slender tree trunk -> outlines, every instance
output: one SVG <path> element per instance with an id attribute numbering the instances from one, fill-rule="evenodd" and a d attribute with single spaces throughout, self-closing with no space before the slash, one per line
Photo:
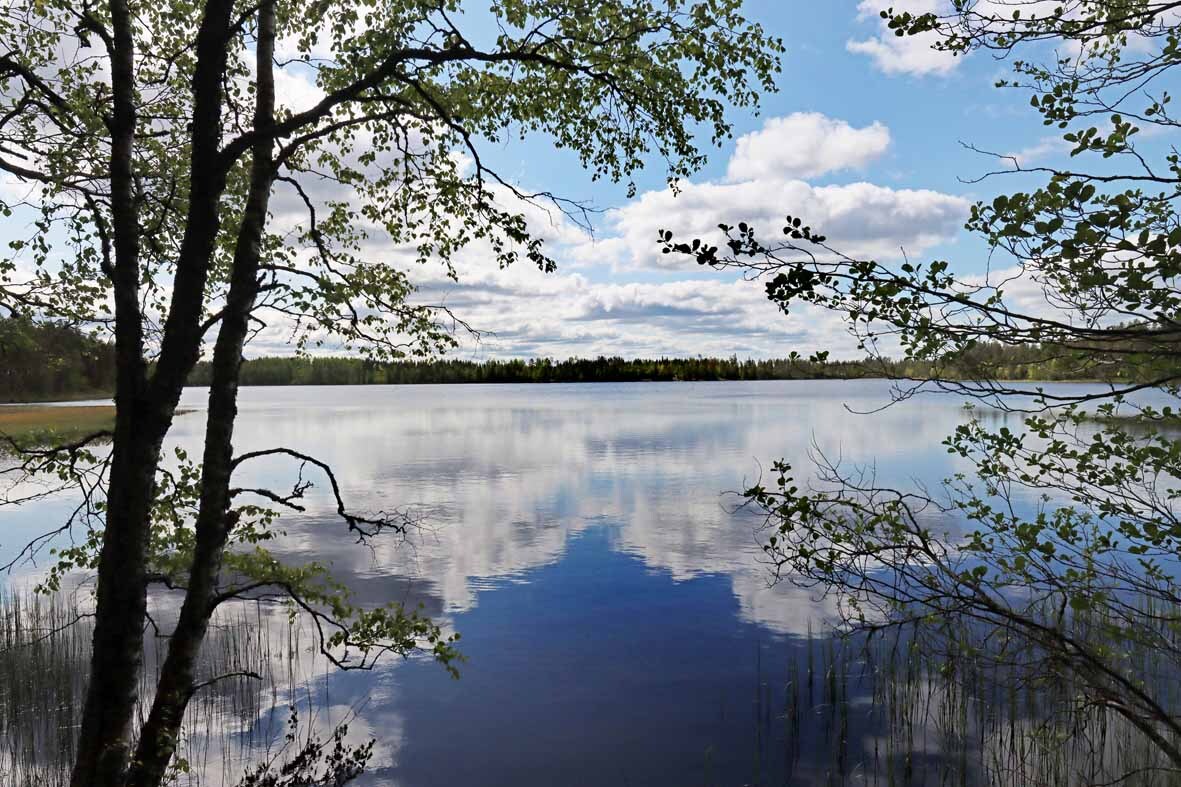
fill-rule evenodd
<path id="1" fill-rule="evenodd" d="M 196 665 L 214 606 L 214 601 L 225 544 L 235 521 L 229 511 L 233 450 L 232 441 L 242 352 L 258 290 L 258 273 L 274 171 L 271 140 L 267 135 L 252 151 L 251 182 L 236 245 L 228 295 L 213 356 L 199 507 L 195 529 L 195 547 L 182 609 L 171 638 L 151 711 L 142 731 L 127 787 L 158 787 L 174 753 L 184 713 L 194 690 Z M 275 32 L 274 4 L 269 2 L 259 7 L 258 25 L 255 129 L 266 129 L 272 124 L 274 104 L 272 63 Z"/>
<path id="2" fill-rule="evenodd" d="M 189 202 L 184 232 L 177 258 L 173 286 L 156 369 L 151 381 L 151 395 L 161 401 L 176 401 L 191 370 L 198 360 L 203 337 L 202 324 L 210 262 L 220 229 L 219 201 L 226 187 L 226 171 L 221 156 L 222 85 L 227 63 L 233 0 L 207 0 L 196 40 L 196 62 L 192 82 L 193 102 Z"/>
<path id="3" fill-rule="evenodd" d="M 111 66 L 113 93 L 110 170 L 115 259 L 113 277 L 116 318 L 117 414 L 104 537 L 98 565 L 97 603 L 90 678 L 81 721 L 78 750 L 71 778 L 72 787 L 114 787 L 122 782 L 130 754 L 132 716 L 137 701 L 146 603 L 143 556 L 147 545 L 149 516 L 161 439 L 145 394 L 142 325 L 139 303 L 139 231 L 132 166 L 136 114 L 134 90 L 134 45 L 130 12 L 124 0 L 110 2 L 112 26 Z"/>
<path id="4" fill-rule="evenodd" d="M 109 0 L 112 34 L 110 51 L 113 106 L 109 124 L 111 135 L 111 209 L 115 251 L 114 282 L 117 369 L 116 396 L 117 415 L 102 548 L 97 575 L 95 630 L 88 687 L 79 732 L 78 749 L 71 777 L 71 787 L 124 787 L 128 773 L 142 658 L 142 641 L 146 615 L 146 559 L 160 450 L 187 375 L 198 358 L 201 337 L 200 320 L 209 262 L 219 229 L 218 202 L 226 180 L 217 160 L 220 139 L 221 87 L 226 61 L 232 0 L 208 0 L 197 41 L 197 61 L 193 81 L 194 105 L 191 179 L 186 229 L 179 256 L 172 300 L 156 372 L 148 381 L 144 357 L 142 316 L 139 305 L 139 264 L 140 232 L 133 166 L 136 119 L 134 24 L 126 0 Z"/>
<path id="5" fill-rule="evenodd" d="M 143 555 L 146 548 L 150 507 L 154 490 L 154 477 L 160 442 L 143 436 L 142 401 L 130 405 L 126 395 L 117 398 L 119 415 L 116 430 L 116 440 L 122 439 L 113 456 L 104 541 L 99 561 L 96 618 L 93 640 L 90 676 L 80 729 L 78 750 L 71 779 L 71 787 L 115 787 L 121 784 L 131 746 L 131 723 L 138 696 L 146 602 Z"/>

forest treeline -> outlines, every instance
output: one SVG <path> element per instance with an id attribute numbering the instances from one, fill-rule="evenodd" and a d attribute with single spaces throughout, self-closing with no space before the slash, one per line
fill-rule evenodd
<path id="1" fill-rule="evenodd" d="M 18 317 L 0 318 L 0 401 L 29 401 L 113 393 L 115 377 L 115 361 L 113 345 L 64 323 L 37 321 Z"/>
<path id="2" fill-rule="evenodd" d="M 601 356 L 593 359 L 575 358 L 556 360 L 546 358 L 472 361 L 452 359 L 412 360 L 383 363 L 343 357 L 262 357 L 244 361 L 241 379 L 243 385 L 435 384 L 491 383 L 630 382 L 653 381 L 804 379 L 808 378 L 865 376 L 864 367 L 856 362 L 819 363 L 802 359 L 760 360 L 740 360 L 736 358 L 683 358 L 629 359 Z M 190 378 L 190 385 L 206 385 L 209 378 L 209 365 L 201 363 Z"/>
<path id="3" fill-rule="evenodd" d="M 260 357 L 243 362 L 241 385 L 322 385 L 599 382 L 823 379 L 895 376 L 918 378 L 936 375 L 947 378 L 982 376 L 1010 380 L 1127 379 L 1130 367 L 1116 360 L 1083 367 L 1066 351 L 1054 352 L 1044 346 L 1009 347 L 991 342 L 974 347 L 964 359 L 936 368 L 929 364 L 878 359 L 845 362 L 803 358 L 795 354 L 782 359 L 688 358 L 628 359 L 617 357 L 478 361 L 453 359 L 411 360 L 383 363 L 348 357 Z M 114 353 L 112 345 L 68 325 L 17 318 L 0 318 L 0 401 L 24 401 L 112 392 L 114 381 Z M 210 374 L 209 364 L 201 361 L 191 374 L 188 385 L 207 386 Z"/>
<path id="4" fill-rule="evenodd" d="M 244 385 L 310 385 L 611 382 L 831 379 L 876 377 L 943 378 L 986 377 L 1009 380 L 1047 380 L 1118 379 L 1129 370 L 1118 362 L 1090 365 L 1081 372 L 1077 360 L 1071 362 L 1069 353 L 1042 347 L 1008 347 L 994 343 L 978 345 L 955 363 L 934 364 L 876 358 L 848 362 L 804 358 L 794 353 L 786 358 L 763 360 L 709 357 L 626 359 L 619 356 L 557 360 L 546 358 L 472 361 L 454 359 L 412 360 L 382 363 L 347 357 L 262 357 L 244 361 L 240 383 Z M 208 385 L 210 367 L 204 362 L 196 367 L 188 384 L 197 386 Z"/>

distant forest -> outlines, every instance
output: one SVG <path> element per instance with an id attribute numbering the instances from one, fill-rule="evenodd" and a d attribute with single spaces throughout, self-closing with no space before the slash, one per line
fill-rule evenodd
<path id="1" fill-rule="evenodd" d="M 859 361 L 809 360 L 794 354 L 784 359 L 691 358 L 628 359 L 602 356 L 593 359 L 471 360 L 412 360 L 384 363 L 344 357 L 262 357 L 244 361 L 241 385 L 351 385 L 374 384 L 611 382 L 810 379 L 876 377 L 927 377 L 936 371 L 931 365 L 878 359 Z M 110 394 L 114 383 L 114 347 L 68 325 L 0 317 L 0 401 L 26 401 Z M 982 376 L 1011 380 L 1119 379 L 1128 373 L 1127 367 L 1117 362 L 1082 364 L 1070 353 L 1037 346 L 1016 348 L 982 343 L 956 365 L 937 369 L 944 378 Z M 190 376 L 189 386 L 208 385 L 210 365 L 201 361 Z"/>
<path id="2" fill-rule="evenodd" d="M 9 402 L 106 395 L 114 391 L 115 361 L 113 345 L 65 324 L 12 317 L 0 319 L 0 401 Z"/>
<path id="3" fill-rule="evenodd" d="M 629 359 L 601 356 L 593 359 L 554 360 L 550 359 L 473 361 L 449 359 L 380 363 L 354 358 L 330 357 L 303 358 L 289 357 L 263 357 L 244 361 L 241 379 L 242 385 L 340 385 L 363 384 L 624 382 L 698 380 L 760 380 L 866 376 L 864 365 L 852 362 L 817 363 L 801 359 L 755 360 L 692 358 Z M 190 385 L 208 385 L 209 365 L 202 362 L 190 377 Z"/>
<path id="4" fill-rule="evenodd" d="M 241 385 L 315 385 L 481 383 L 556 383 L 821 379 L 844 379 L 874 377 L 927 377 L 935 375 L 950 379 L 983 376 L 1009 380 L 1072 380 L 1119 376 L 1120 370 L 1112 365 L 1088 365 L 1086 374 L 1080 374 L 1078 360 L 1045 348 L 1010 348 L 995 343 L 975 347 L 965 360 L 935 369 L 932 365 L 877 358 L 858 361 L 811 360 L 794 354 L 787 358 L 762 360 L 702 357 L 642 359 L 615 357 L 476 361 L 449 359 L 413 360 L 384 363 L 344 357 L 261 357 L 243 362 Z M 190 376 L 189 385 L 208 385 L 210 366 L 202 361 Z"/>

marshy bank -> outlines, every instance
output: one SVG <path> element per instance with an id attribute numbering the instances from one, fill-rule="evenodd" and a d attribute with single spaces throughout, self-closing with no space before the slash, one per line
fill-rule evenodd
<path id="1" fill-rule="evenodd" d="M 115 405 L 22 405 L 0 405 L 0 445 L 14 441 L 19 445 L 33 445 L 66 442 L 99 432 L 113 430 L 115 421 Z"/>

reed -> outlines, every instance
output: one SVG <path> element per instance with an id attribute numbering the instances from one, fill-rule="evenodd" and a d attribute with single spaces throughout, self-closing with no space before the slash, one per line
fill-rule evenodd
<path id="1" fill-rule="evenodd" d="M 781 713 L 764 722 L 755 743 L 762 748 L 777 738 L 782 743 L 785 783 L 827 785 L 1049 787 L 1122 784 L 1132 787 L 1162 787 L 1181 784 L 1181 775 L 1170 768 L 1167 758 L 1141 732 L 1115 712 L 1087 701 L 1081 686 L 1041 672 L 1036 654 L 1009 657 L 1011 643 L 995 642 L 990 652 L 959 647 L 945 625 L 938 632 L 911 630 L 873 637 L 832 634 L 801 639 L 789 652 Z M 1129 668 L 1153 683 L 1168 707 L 1177 708 L 1181 674 L 1169 657 L 1123 641 Z M 1093 620 L 1078 625 L 1100 630 Z"/>
<path id="2" fill-rule="evenodd" d="M 246 770 L 284 744 L 290 710 L 307 702 L 314 666 L 299 624 L 275 607 L 260 603 L 241 606 L 214 621 L 202 651 L 199 676 L 206 685 L 194 695 L 187 712 L 174 769 L 174 783 L 196 787 L 235 784 Z M 70 594 L 46 595 L 0 589 L 0 784 L 22 787 L 60 787 L 68 784 L 87 677 L 92 629 L 90 618 L 84 611 L 87 602 Z M 145 715 L 164 655 L 163 640 L 150 631 L 145 637 L 145 666 L 142 677 L 140 718 Z M 157 624 L 164 628 L 168 610 L 158 610 Z"/>
<path id="3" fill-rule="evenodd" d="M 1168 787 L 1181 781 L 1143 734 L 1114 713 L 1084 701 L 1080 685 L 1047 677 L 1034 653 L 1023 650 L 1019 659 L 1001 631 L 985 638 L 987 649 L 965 647 L 955 639 L 973 634 L 943 625 L 932 631 L 917 626 L 874 637 L 814 631 L 792 643 L 780 686 L 760 654 L 754 702 L 754 784 L 977 787 L 1076 786 L 1120 783 L 1132 787 Z M 322 700 L 312 696 L 324 671 L 306 629 L 277 606 L 260 602 L 241 606 L 215 620 L 202 653 L 200 679 L 209 682 L 190 703 L 179 746 L 174 783 L 189 787 L 235 785 L 255 763 L 273 758 L 284 745 L 290 708 L 316 709 Z M 34 594 L 0 590 L 0 784 L 22 787 L 57 787 L 67 785 L 88 665 L 91 630 L 84 597 Z M 1153 683 L 1169 708 L 1181 702 L 1181 675 L 1166 654 L 1123 642 L 1126 669 Z M 142 698 L 147 703 L 163 657 L 162 641 L 150 631 L 146 638 Z M 710 772 L 713 756 L 706 753 L 705 784 L 732 784 L 734 774 Z M 1102 621 L 1079 619 L 1079 632 L 1102 637 Z M 152 614 L 163 630 L 170 614 L 159 599 Z"/>

